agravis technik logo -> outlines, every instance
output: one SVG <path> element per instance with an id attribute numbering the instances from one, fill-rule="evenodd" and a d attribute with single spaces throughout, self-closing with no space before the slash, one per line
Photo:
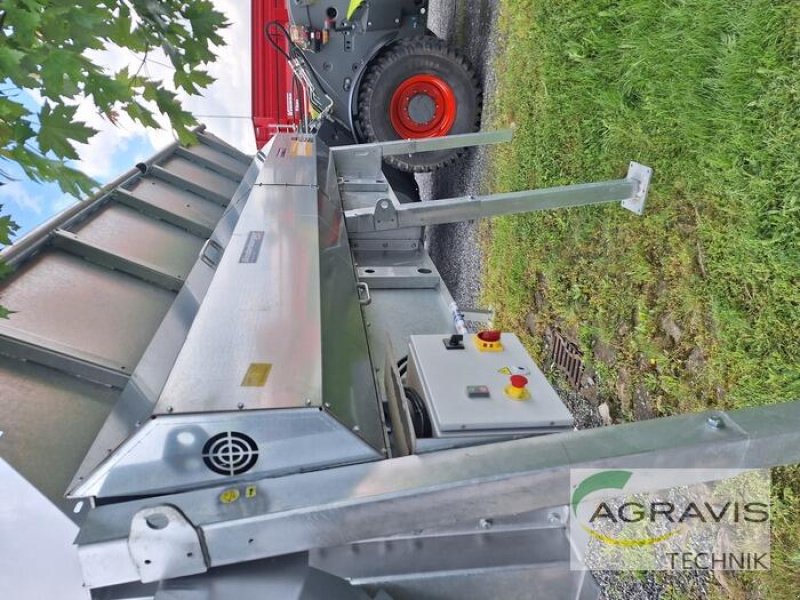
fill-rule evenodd
<path id="1" fill-rule="evenodd" d="M 571 475 L 570 520 L 573 541 L 583 560 L 577 568 L 632 570 L 649 569 L 669 570 L 697 568 L 732 570 L 756 570 L 769 568 L 769 472 L 722 469 L 575 469 Z"/>

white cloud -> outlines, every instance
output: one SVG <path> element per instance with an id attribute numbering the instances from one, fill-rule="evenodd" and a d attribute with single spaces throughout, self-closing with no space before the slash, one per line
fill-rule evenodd
<path id="1" fill-rule="evenodd" d="M 250 115 L 250 3 L 243 0 L 215 0 L 216 8 L 225 13 L 232 25 L 221 33 L 227 45 L 217 49 L 218 59 L 208 67 L 209 74 L 218 79 L 200 96 L 179 95 L 185 108 L 198 116 L 199 121 L 206 124 L 208 130 L 244 152 L 254 153 L 256 149 L 251 120 L 239 118 L 210 118 L 202 115 L 213 115 L 241 117 Z M 98 113 L 88 99 L 80 105 L 77 116 L 100 132 L 85 145 L 77 145 L 80 158 L 77 167 L 93 177 L 107 181 L 117 174 L 114 170 L 115 158 L 126 153 L 134 138 L 146 137 L 155 151 L 172 143 L 174 138 L 166 118 L 156 115 L 162 129 L 146 129 L 122 114 L 115 125 Z M 109 48 L 102 51 L 92 51 L 86 54 L 94 61 L 112 72 L 126 67 L 135 72 L 140 66 L 142 58 L 122 48 Z M 159 49 L 148 53 L 148 59 L 142 67 L 142 72 L 152 78 L 163 82 L 164 87 L 174 90 L 172 79 L 173 73 L 168 57 Z M 145 157 L 138 156 L 129 161 L 131 165 Z"/>
<path id="2" fill-rule="evenodd" d="M 53 199 L 50 203 L 49 209 L 51 214 L 57 214 L 76 203 L 78 199 L 68 194 L 61 194 L 61 195 Z"/>
<path id="3" fill-rule="evenodd" d="M 202 115 L 249 117 L 251 113 L 251 86 L 250 71 L 251 59 L 250 36 L 250 3 L 243 0 L 215 0 L 216 8 L 225 14 L 231 25 L 221 33 L 227 45 L 217 49 L 217 60 L 208 66 L 209 73 L 217 80 L 199 96 L 180 95 L 185 108 L 198 116 L 198 120 L 207 125 L 208 130 L 242 151 L 253 154 L 256 150 L 252 124 L 250 119 L 206 117 Z M 172 70 L 158 63 L 169 64 L 168 59 L 161 51 L 152 52 L 146 66 L 152 78 L 163 79 L 166 87 L 173 89 Z M 164 131 L 148 130 L 148 136 L 155 147 L 160 148 L 173 140 L 166 126 Z"/>
<path id="4" fill-rule="evenodd" d="M 32 195 L 23 187 L 22 183 L 16 182 L 11 182 L 0 187 L 0 202 L 5 208 L 4 212 L 9 212 L 13 214 L 19 211 L 32 213 L 38 216 L 42 215 L 45 205 L 44 199 L 38 195 Z"/>

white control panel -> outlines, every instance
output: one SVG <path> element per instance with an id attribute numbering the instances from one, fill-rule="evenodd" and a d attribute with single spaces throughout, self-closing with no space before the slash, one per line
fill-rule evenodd
<path id="1" fill-rule="evenodd" d="M 531 358 L 516 335 L 507 333 L 484 336 L 485 340 L 473 334 L 464 337 L 462 348 L 454 348 L 448 337 L 440 335 L 412 336 L 410 340 L 408 383 L 422 395 L 429 412 L 435 437 L 549 433 L 571 429 L 574 423 L 573 418 L 541 371 Z"/>

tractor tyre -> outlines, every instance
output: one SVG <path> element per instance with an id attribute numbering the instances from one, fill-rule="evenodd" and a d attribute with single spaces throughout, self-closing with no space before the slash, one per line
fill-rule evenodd
<path id="1" fill-rule="evenodd" d="M 379 55 L 368 69 L 360 87 L 357 102 L 357 126 L 366 142 L 379 142 L 403 139 L 421 139 L 474 132 L 479 129 L 482 105 L 482 93 L 477 77 L 466 59 L 443 40 L 427 36 L 398 42 Z M 401 170 L 411 172 L 429 172 L 453 163 L 464 152 L 463 148 L 406 155 L 385 157 L 387 163 Z"/>

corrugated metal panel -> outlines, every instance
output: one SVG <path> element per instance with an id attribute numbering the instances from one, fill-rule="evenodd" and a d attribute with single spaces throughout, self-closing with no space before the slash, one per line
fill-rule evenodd
<path id="1" fill-rule="evenodd" d="M 132 371 L 173 299 L 174 294 L 134 277 L 101 267 L 62 252 L 48 249 L 37 256 L 2 288 L 2 304 L 17 312 L 7 321 L 0 322 L 0 333 L 10 338 L 27 339 L 65 354 L 127 372 Z"/>
<path id="2" fill-rule="evenodd" d="M 190 224 L 201 226 L 209 230 L 213 228 L 224 212 L 224 207 L 163 181 L 152 178 L 146 178 L 136 182 L 130 190 L 122 191 L 117 193 L 117 200 L 124 203 L 135 207 L 141 211 L 151 213 L 155 210 L 166 212 L 165 217 L 176 216 L 182 218 L 182 226 L 190 230 Z"/>
<path id="3" fill-rule="evenodd" d="M 71 471 L 82 460 L 92 441 L 95 433 L 102 426 L 120 391 L 38 365 L 0 356 L 0 414 L 3 421 L 3 435 L 0 439 L 3 458 L 47 497 L 67 511 L 71 511 L 62 495 L 71 480 Z"/>
<path id="4" fill-rule="evenodd" d="M 205 240 L 198 236 L 163 221 L 157 220 L 129 207 L 113 203 L 105 207 L 90 221 L 73 229 L 81 238 L 117 254 L 157 266 L 164 271 L 184 279 L 195 262 Z"/>
<path id="5" fill-rule="evenodd" d="M 149 345 L 212 234 L 249 165 L 249 158 L 201 129 L 198 133 L 199 145 L 187 150 L 174 145 L 145 162 L 146 172 L 131 170 L 90 200 L 69 209 L 2 252 L 2 257 L 16 268 L 16 273 L 0 284 L 0 303 L 17 312 L 0 325 L 0 456 L 71 517 L 75 518 L 62 495 Z"/>
<path id="6" fill-rule="evenodd" d="M 206 189 L 213 190 L 229 199 L 233 194 L 238 186 L 239 181 L 235 181 L 223 175 L 204 166 L 177 155 L 175 155 L 164 161 L 161 165 L 165 170 L 192 183 L 200 185 Z"/>

